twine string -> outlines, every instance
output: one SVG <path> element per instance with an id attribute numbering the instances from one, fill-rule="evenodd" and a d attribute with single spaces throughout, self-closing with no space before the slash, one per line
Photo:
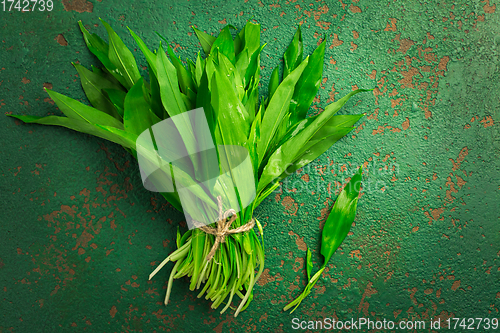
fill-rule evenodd
<path id="1" fill-rule="evenodd" d="M 245 224 L 237 228 L 229 229 L 231 225 L 236 219 L 236 211 L 233 209 L 228 209 L 227 211 L 223 212 L 221 195 L 217 197 L 218 205 L 218 219 L 216 228 L 209 227 L 204 225 L 200 226 L 199 228 L 206 233 L 211 234 L 216 236 L 215 241 L 209 253 L 206 258 L 207 261 L 210 261 L 213 257 L 220 244 L 225 242 L 226 235 L 240 233 L 245 232 L 250 230 L 254 227 L 255 223 L 254 218 Z M 231 216 L 228 220 L 228 218 L 231 214 Z"/>

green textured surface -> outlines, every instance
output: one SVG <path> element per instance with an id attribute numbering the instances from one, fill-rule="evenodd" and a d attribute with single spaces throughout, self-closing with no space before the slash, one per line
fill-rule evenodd
<path id="1" fill-rule="evenodd" d="M 168 38 L 179 56 L 193 58 L 200 47 L 190 29 L 191 24 L 214 34 L 227 23 L 240 28 L 250 18 L 262 24 L 262 41 L 267 43 L 261 61 L 264 86 L 292 37 L 297 25 L 301 22 L 306 54 L 310 54 L 323 35 L 327 36 L 324 79 L 312 113 L 355 88 L 376 88 L 372 93 L 358 94 L 340 113 L 367 113 L 359 127 L 306 169 L 294 175 L 255 212 L 265 227 L 266 271 L 254 290 L 254 303 L 235 320 L 230 312 L 221 315 L 188 289 L 188 280 L 176 280 L 169 307 L 162 305 L 170 264 L 151 281 L 146 280 L 153 268 L 175 248 L 175 230 L 183 218 L 160 197 L 143 189 L 137 165 L 120 147 L 106 141 L 61 128 L 27 125 L 6 116 L 0 117 L 2 144 L 0 151 L 2 205 L 0 231 L 0 332 L 109 331 L 189 331 L 244 332 L 291 331 L 291 319 L 318 320 L 329 316 L 343 320 L 361 317 L 393 321 L 456 317 L 499 317 L 500 299 L 500 68 L 500 9 L 491 1 L 370 1 L 362 0 L 273 2 L 259 1 L 120 1 L 57 0 L 51 13 L 0 12 L 0 106 L 2 113 L 39 115 L 60 114 L 42 89 L 45 84 L 66 95 L 85 100 L 72 61 L 88 67 L 99 64 L 86 48 L 76 21 L 81 19 L 86 27 L 104 37 L 105 32 L 97 17 L 107 20 L 130 47 L 136 47 L 125 26 L 136 30 L 150 48 L 159 43 L 155 30 Z M 306 244 L 311 247 L 316 267 L 320 265 L 319 234 L 338 187 L 361 164 L 366 165 L 364 193 L 360 198 L 354 227 L 311 294 L 294 314 L 282 313 L 282 307 L 299 294 L 306 282 L 305 266 Z M 138 50 L 134 51 L 141 65 L 147 64 Z"/>

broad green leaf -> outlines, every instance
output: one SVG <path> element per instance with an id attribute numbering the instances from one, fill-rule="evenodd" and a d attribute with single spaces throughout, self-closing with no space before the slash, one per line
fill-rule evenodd
<path id="1" fill-rule="evenodd" d="M 139 36 L 133 32 L 130 28 L 127 27 L 129 30 L 132 36 L 138 45 L 145 57 L 149 65 L 149 69 L 156 75 L 156 55 L 151 51 L 149 49 Z"/>
<path id="2" fill-rule="evenodd" d="M 124 129 L 128 132 L 132 133 L 138 136 L 144 131 L 148 129 L 154 124 L 159 122 L 160 120 L 151 110 L 149 105 L 144 98 L 143 87 L 143 80 L 141 77 L 128 92 L 125 98 L 124 105 L 124 115 L 123 119 L 124 123 Z"/>
<path id="3" fill-rule="evenodd" d="M 124 101 L 126 96 L 126 92 L 122 90 L 112 89 L 103 89 L 104 92 L 108 98 L 113 104 L 117 110 L 121 117 L 123 117 L 124 109 Z"/>
<path id="4" fill-rule="evenodd" d="M 161 99 L 160 88 L 157 77 L 157 72 L 153 72 L 152 66 L 149 66 L 150 85 L 151 97 L 151 108 L 155 115 L 161 119 L 165 118 L 166 112 Z M 156 68 L 156 64 L 154 67 Z"/>
<path id="5" fill-rule="evenodd" d="M 191 59 L 187 59 L 188 68 L 194 84 L 197 90 L 199 82 L 196 79 L 196 65 Z"/>
<path id="6" fill-rule="evenodd" d="M 277 180 L 281 180 L 292 174 L 292 173 L 308 164 L 313 161 L 320 156 L 329 149 L 332 145 L 350 132 L 355 128 L 351 127 L 334 127 L 333 133 L 326 137 L 316 140 L 310 140 L 306 145 L 306 146 L 299 150 L 297 157 L 291 162 L 286 169 L 280 176 Z"/>
<path id="7" fill-rule="evenodd" d="M 186 109 L 179 87 L 177 75 L 175 68 L 168 59 L 161 45 L 160 45 L 157 57 L 157 61 L 158 81 L 160 89 L 161 100 L 166 111 L 170 117 L 172 117 L 186 111 Z"/>
<path id="8" fill-rule="evenodd" d="M 197 36 L 204 51 L 207 56 L 210 54 L 211 48 L 216 38 L 200 30 L 193 27 L 193 29 L 195 32 L 196 36 Z"/>
<path id="9" fill-rule="evenodd" d="M 311 273 L 313 266 L 312 258 L 312 254 L 309 248 L 307 249 L 306 262 L 306 268 L 308 280 L 308 282 L 311 278 Z"/>
<path id="10" fill-rule="evenodd" d="M 268 95 L 268 100 L 270 100 L 274 94 L 279 85 L 280 81 L 279 80 L 279 66 L 276 66 L 273 71 L 270 78 L 269 82 Z"/>
<path id="11" fill-rule="evenodd" d="M 26 123 L 34 123 L 46 125 L 52 125 L 65 127 L 76 131 L 96 136 L 121 145 L 126 148 L 135 149 L 135 144 L 137 137 L 136 135 L 114 127 L 91 124 L 83 120 L 65 117 L 53 116 L 41 117 L 31 116 L 11 115 L 7 115 L 16 118 Z"/>
<path id="12" fill-rule="evenodd" d="M 302 61 L 303 47 L 302 42 L 301 29 L 299 24 L 293 39 L 285 52 L 284 57 L 284 62 L 283 81 Z"/>
<path id="13" fill-rule="evenodd" d="M 323 227 L 321 245 L 321 253 L 324 257 L 325 260 L 323 266 L 325 267 L 333 254 L 343 241 L 348 234 L 355 217 L 358 199 L 362 178 L 362 167 L 360 167 L 338 196 L 332 209 Z"/>
<path id="14" fill-rule="evenodd" d="M 227 76 L 223 75 L 222 70 L 217 68 L 213 78 L 212 89 L 212 103 L 217 121 L 217 125 L 222 136 L 223 142 L 218 142 L 218 144 L 231 145 L 243 145 L 246 141 L 249 135 L 248 118 L 248 113 L 237 97 Z"/>
<path id="15" fill-rule="evenodd" d="M 46 91 L 62 112 L 67 116 L 74 119 L 83 120 L 89 123 L 96 124 L 113 127 L 120 129 L 123 129 L 123 125 L 120 121 L 113 117 L 108 114 L 79 102 L 73 99 L 46 88 Z"/>
<path id="16" fill-rule="evenodd" d="M 235 61 L 235 55 L 234 44 L 231 33 L 228 26 L 223 28 L 218 36 L 211 46 L 212 49 L 218 49 L 218 52 L 224 54 L 234 65 Z"/>
<path id="17" fill-rule="evenodd" d="M 304 291 L 294 300 L 284 307 L 284 312 L 293 307 L 293 311 L 299 306 L 301 302 L 311 291 L 325 269 L 329 260 L 335 251 L 340 245 L 347 235 L 355 218 L 357 202 L 361 183 L 361 179 L 362 167 L 360 167 L 357 172 L 345 186 L 337 198 L 322 231 L 321 252 L 325 259 L 323 264 L 319 270 L 310 278 L 310 271 L 308 266 L 308 282 Z"/>
<path id="18" fill-rule="evenodd" d="M 126 85 L 126 80 L 118 70 L 117 68 L 108 57 L 109 51 L 109 45 L 105 42 L 98 36 L 95 34 L 91 34 L 86 30 L 81 21 L 79 21 L 79 25 L 88 48 L 99 60 L 112 75 L 124 86 Z"/>
<path id="19" fill-rule="evenodd" d="M 259 160 L 263 158 L 280 124 L 288 110 L 288 109 L 295 85 L 307 64 L 309 60 L 306 58 L 279 86 L 271 99 L 262 119 L 261 135 L 258 147 Z"/>
<path id="20" fill-rule="evenodd" d="M 196 74 L 195 78 L 198 85 L 199 86 L 201 85 L 200 80 L 201 82 L 201 77 L 204 72 L 205 68 L 205 60 L 200 58 L 200 53 L 198 52 L 196 60 L 195 74 Z"/>
<path id="21" fill-rule="evenodd" d="M 299 130 L 297 134 L 291 137 L 275 150 L 267 161 L 260 178 L 257 193 L 261 191 L 271 182 L 275 179 L 281 176 L 289 164 L 296 160 L 297 156 L 297 151 L 307 143 L 321 127 L 326 124 L 341 107 L 354 95 L 360 92 L 371 90 L 358 89 L 358 90 L 353 91 L 339 100 L 328 105 L 322 113 L 315 117 L 313 121 L 309 121 L 307 118 L 300 123 L 308 125 Z"/>
<path id="22" fill-rule="evenodd" d="M 198 93 L 196 96 L 196 108 L 203 107 L 204 111 L 212 137 L 212 138 L 215 143 L 215 137 L 214 135 L 216 127 L 216 119 L 214 111 L 211 104 L 211 93 L 209 89 L 208 84 L 207 74 L 204 70 L 201 77 L 200 76 L 200 81 Z"/>
<path id="23" fill-rule="evenodd" d="M 290 123 L 293 124 L 300 120 L 304 119 L 306 117 L 308 110 L 314 99 L 321 85 L 323 69 L 326 38 L 316 49 L 310 57 L 308 65 L 296 85 L 290 106 L 290 110 L 291 116 Z"/>
<path id="24" fill-rule="evenodd" d="M 108 33 L 109 39 L 109 50 L 108 57 L 110 61 L 114 64 L 119 72 L 125 79 L 125 87 L 129 89 L 140 79 L 140 75 L 135 58 L 129 49 L 128 49 L 120 38 L 113 30 L 109 24 L 101 19 L 101 21 Z"/>
<path id="25" fill-rule="evenodd" d="M 175 54 L 169 45 L 167 43 L 167 51 L 171 61 L 175 68 L 177 72 L 178 80 L 180 85 L 181 91 L 185 94 L 187 94 L 187 89 L 191 89 L 192 91 L 196 91 L 190 72 L 188 72 L 182 63 L 180 59 Z"/>
<path id="26" fill-rule="evenodd" d="M 120 90 L 122 86 L 118 86 L 99 75 L 78 64 L 73 63 L 80 76 L 82 86 L 89 101 L 94 107 L 118 119 L 121 119 L 121 117 L 108 97 L 103 91 L 103 89 L 115 89 Z"/>

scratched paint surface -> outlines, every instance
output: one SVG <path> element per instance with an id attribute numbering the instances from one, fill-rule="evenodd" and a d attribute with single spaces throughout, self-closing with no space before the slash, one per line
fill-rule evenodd
<path id="1" fill-rule="evenodd" d="M 61 128 L 26 125 L 4 116 L 0 117 L 2 144 L 0 151 L 1 218 L 0 229 L 0 332 L 113 331 L 188 331 L 243 332 L 290 331 L 292 317 L 315 321 L 329 316 L 343 320 L 361 317 L 393 321 L 457 317 L 499 317 L 500 299 L 500 69 L 500 9 L 494 1 L 350 1 L 180 1 L 124 2 L 73 0 L 55 1 L 52 13 L 0 13 L 0 108 L 3 113 L 39 115 L 60 114 L 42 88 L 47 87 L 85 101 L 72 61 L 88 66 L 99 63 L 86 49 L 76 22 L 81 19 L 90 31 L 106 36 L 98 16 L 110 22 L 129 47 L 135 48 L 125 26 L 137 31 L 150 47 L 158 46 L 154 29 L 167 37 L 181 58 L 193 57 L 200 47 L 190 30 L 192 24 L 212 34 L 228 23 L 240 28 L 250 18 L 262 24 L 262 41 L 267 43 L 261 60 L 263 91 L 273 67 L 278 63 L 298 24 L 302 24 L 305 50 L 308 55 L 326 35 L 327 43 L 323 84 L 310 113 L 320 113 L 326 104 L 357 88 L 375 88 L 373 92 L 357 95 L 340 113 L 367 113 L 355 130 L 312 164 L 295 174 L 264 202 L 256 214 L 265 226 L 267 268 L 254 290 L 254 303 L 235 320 L 230 312 L 221 315 L 188 289 L 188 280 L 176 280 L 168 308 L 162 304 L 170 266 L 148 282 L 147 277 L 156 265 L 173 250 L 176 228 L 184 219 L 160 197 L 143 189 L 137 166 L 119 145 Z M 304 259 L 308 245 L 312 250 L 316 267 L 320 265 L 319 234 L 339 188 L 359 165 L 365 165 L 365 183 L 354 226 L 309 297 L 293 315 L 281 312 L 284 305 L 299 294 L 306 282 Z M 138 50 L 134 51 L 143 67 L 146 63 Z"/>

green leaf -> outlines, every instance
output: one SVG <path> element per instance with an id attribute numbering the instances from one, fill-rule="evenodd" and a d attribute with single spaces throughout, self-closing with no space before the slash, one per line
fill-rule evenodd
<path id="1" fill-rule="evenodd" d="M 123 129 L 123 125 L 120 121 L 113 117 L 103 112 L 79 102 L 73 99 L 46 88 L 46 91 L 62 112 L 67 116 L 71 118 L 79 120 L 83 120 L 89 123 L 95 124 L 99 124 L 105 126 L 109 126 L 114 127 L 119 129 Z"/>
<path id="2" fill-rule="evenodd" d="M 198 51 L 195 67 L 195 72 L 196 76 L 195 76 L 198 86 L 202 85 L 201 84 L 200 82 L 201 80 L 202 74 L 204 73 L 205 67 L 205 60 L 201 59 L 200 54 Z"/>
<path id="3" fill-rule="evenodd" d="M 290 106 L 290 110 L 291 116 L 290 123 L 293 124 L 300 120 L 304 119 L 306 117 L 308 110 L 314 99 L 321 85 L 323 69 L 326 38 L 316 49 L 311 56 L 308 64 L 302 75 L 296 85 Z"/>
<path id="4" fill-rule="evenodd" d="M 149 49 L 139 36 L 134 33 L 131 29 L 127 27 L 129 30 L 132 36 L 138 45 L 145 57 L 149 65 L 149 66 L 151 72 L 151 69 L 156 76 L 156 55 L 151 51 Z"/>
<path id="5" fill-rule="evenodd" d="M 259 160 L 263 158 L 272 140 L 288 109 L 295 85 L 307 64 L 308 60 L 307 58 L 279 85 L 271 99 L 262 119 L 261 136 L 258 147 Z"/>
<path id="6" fill-rule="evenodd" d="M 269 82 L 268 91 L 268 100 L 270 100 L 273 96 L 280 83 L 279 78 L 279 66 L 276 66 L 273 71 L 270 78 Z"/>
<path id="7" fill-rule="evenodd" d="M 172 117 L 186 111 L 186 109 L 179 87 L 176 69 L 168 59 L 161 45 L 160 45 L 157 57 L 157 61 L 158 81 L 160 89 L 161 100 L 166 111 L 170 117 Z"/>
<path id="8" fill-rule="evenodd" d="M 143 80 L 141 77 L 129 91 L 125 97 L 124 106 L 124 115 L 123 119 L 124 123 L 124 129 L 128 132 L 132 133 L 138 136 L 144 131 L 148 129 L 154 124 L 159 122 L 161 120 L 150 110 L 150 106 L 144 98 L 143 87 Z"/>
<path id="9" fill-rule="evenodd" d="M 193 31 L 194 30 L 196 35 L 199 40 L 202 47 L 204 51 L 207 56 L 210 54 L 211 48 L 216 38 L 200 30 L 193 27 Z"/>
<path id="10" fill-rule="evenodd" d="M 218 49 L 218 52 L 226 56 L 230 61 L 233 65 L 235 62 L 235 55 L 234 44 L 231 33 L 228 26 L 223 28 L 211 47 L 211 49 Z"/>
<path id="11" fill-rule="evenodd" d="M 302 40 L 300 24 L 297 29 L 293 39 L 289 45 L 284 55 L 284 62 L 283 81 L 302 61 L 303 47 Z"/>
<path id="12" fill-rule="evenodd" d="M 226 75 L 225 76 L 219 66 L 217 68 L 213 78 L 211 98 L 212 96 L 212 103 L 217 121 L 217 127 L 221 133 L 223 142 L 218 142 L 218 144 L 231 145 L 243 145 L 247 140 L 249 133 L 249 127 L 248 114 L 245 108 L 236 96 L 231 83 Z"/>
<path id="13" fill-rule="evenodd" d="M 169 45 L 167 43 L 167 51 L 170 58 L 177 72 L 178 80 L 180 85 L 181 91 L 185 94 L 187 94 L 187 90 L 190 89 L 194 92 L 196 89 L 190 73 L 186 69 L 179 58 L 175 54 Z"/>
<path id="14" fill-rule="evenodd" d="M 109 39 L 109 48 L 108 57 L 111 62 L 115 65 L 118 71 L 125 79 L 125 87 L 129 89 L 140 79 L 140 75 L 135 58 L 129 49 L 128 49 L 120 38 L 113 30 L 108 23 L 101 19 L 101 21 L 108 33 Z"/>
<path id="15" fill-rule="evenodd" d="M 126 85 L 126 81 L 117 68 L 111 61 L 108 56 L 109 50 L 109 45 L 105 42 L 98 36 L 95 34 L 91 34 L 86 30 L 81 21 L 79 21 L 79 25 L 88 48 L 99 60 L 112 75 L 124 86 Z"/>
<path id="16" fill-rule="evenodd" d="M 204 232 L 198 229 L 194 229 L 192 233 L 191 240 L 192 238 L 192 244 L 191 248 L 193 252 L 193 273 L 190 285 L 190 290 L 194 290 L 196 286 L 197 282 L 202 266 L 205 262 L 203 255 L 204 246 L 206 237 Z"/>
<path id="17" fill-rule="evenodd" d="M 91 124 L 83 120 L 65 117 L 53 116 L 41 117 L 31 116 L 11 115 L 7 115 L 13 117 L 27 123 L 34 123 L 46 125 L 53 125 L 65 127 L 76 131 L 96 136 L 121 145 L 126 148 L 135 149 L 135 144 L 137 137 L 136 135 L 114 127 Z"/>
<path id="18" fill-rule="evenodd" d="M 122 90 L 112 89 L 103 89 L 103 90 L 107 97 L 113 104 L 117 110 L 121 117 L 123 117 L 124 109 L 124 101 L 126 96 L 126 92 Z"/>
<path id="19" fill-rule="evenodd" d="M 323 227 L 321 245 L 321 253 L 325 259 L 323 267 L 325 267 L 333 254 L 343 241 L 348 234 L 355 217 L 362 176 L 362 167 L 360 167 L 338 196 L 332 209 Z"/>
<path id="20" fill-rule="evenodd" d="M 165 118 L 166 112 L 162 103 L 161 97 L 160 88 L 157 77 L 157 73 L 153 72 L 152 66 L 150 66 L 149 69 L 150 82 L 151 100 L 151 108 L 155 115 L 161 119 Z M 155 67 L 156 69 L 156 64 Z"/>
<path id="21" fill-rule="evenodd" d="M 308 282 L 311 278 L 311 273 L 313 266 L 312 258 L 312 254 L 308 247 L 307 251 L 306 260 L 306 268 L 308 280 Z"/>
<path id="22" fill-rule="evenodd" d="M 290 163 L 296 160 L 298 151 L 308 143 L 308 142 L 333 116 L 351 97 L 357 93 L 370 90 L 360 89 L 353 91 L 339 100 L 328 105 L 322 113 L 315 117 L 314 117 L 312 121 L 307 118 L 300 122 L 300 126 L 295 129 L 297 133 L 291 137 L 275 150 L 267 161 L 263 169 L 261 176 L 259 180 L 258 193 L 266 187 L 271 182 L 281 176 Z"/>
<path id="23" fill-rule="evenodd" d="M 304 147 L 300 149 L 297 156 L 293 162 L 291 162 L 284 172 L 280 176 L 277 180 L 281 180 L 292 174 L 292 173 L 308 164 L 313 161 L 320 156 L 329 149 L 332 145 L 350 132 L 355 128 L 351 127 L 336 127 L 331 130 L 332 134 L 326 137 L 320 139 L 314 140 L 311 139 Z"/>
<path id="24" fill-rule="evenodd" d="M 103 90 L 104 89 L 113 89 L 120 90 L 121 87 L 107 80 L 103 77 L 93 72 L 78 64 L 73 63 L 80 76 L 82 86 L 89 101 L 94 107 L 118 119 L 122 119 L 113 104 Z"/>

